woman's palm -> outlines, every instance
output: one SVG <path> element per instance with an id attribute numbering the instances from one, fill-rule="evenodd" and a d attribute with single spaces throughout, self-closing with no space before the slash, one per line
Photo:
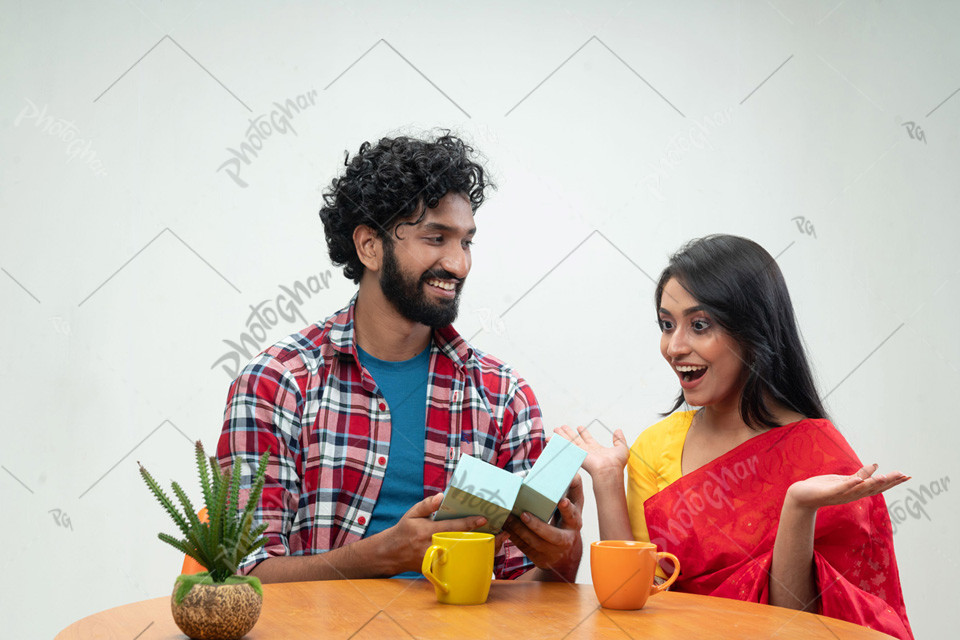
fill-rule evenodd
<path id="1" fill-rule="evenodd" d="M 572 442 L 588 453 L 582 465 L 583 469 L 592 476 L 605 471 L 614 471 L 621 472 L 626 464 L 629 456 L 629 450 L 623 432 L 618 429 L 613 433 L 612 446 L 608 447 L 602 446 L 589 432 L 586 427 L 578 427 L 576 431 L 565 425 L 555 429 L 555 433 Z"/>
<path id="2" fill-rule="evenodd" d="M 884 475 L 872 476 L 878 466 L 874 464 L 862 468 L 850 476 L 832 474 L 816 476 L 791 484 L 787 495 L 800 506 L 812 508 L 850 503 L 861 498 L 881 493 L 911 478 L 899 472 L 894 472 Z"/>

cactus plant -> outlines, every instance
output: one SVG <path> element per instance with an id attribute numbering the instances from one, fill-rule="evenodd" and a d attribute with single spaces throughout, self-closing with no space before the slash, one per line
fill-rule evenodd
<path id="1" fill-rule="evenodd" d="M 178 483 L 172 481 L 172 488 L 182 507 L 182 513 L 147 470 L 140 464 L 140 473 L 148 487 L 179 528 L 184 537 L 180 539 L 165 533 L 158 533 L 158 538 L 191 557 L 208 570 L 213 583 L 222 583 L 235 574 L 240 563 L 244 558 L 266 544 L 266 538 L 261 536 L 267 526 L 265 522 L 253 528 L 253 515 L 263 488 L 269 450 L 260 459 L 246 506 L 241 513 L 239 503 L 240 481 L 240 459 L 235 457 L 233 468 L 221 471 L 215 456 L 207 459 L 201 442 L 197 441 L 195 447 L 196 458 L 203 498 L 208 512 L 208 522 L 201 522 L 191 501 Z"/>

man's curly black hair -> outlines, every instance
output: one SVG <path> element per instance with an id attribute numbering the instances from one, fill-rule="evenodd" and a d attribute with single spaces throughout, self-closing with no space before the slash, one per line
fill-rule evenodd
<path id="1" fill-rule="evenodd" d="M 353 239 L 354 228 L 363 224 L 375 229 L 380 237 L 391 241 L 389 234 L 396 231 L 400 224 L 417 224 L 426 213 L 427 208 L 434 208 L 448 192 L 459 193 L 469 198 L 473 212 L 484 202 L 484 188 L 492 185 L 485 181 L 484 168 L 472 159 L 475 151 L 460 139 L 447 132 L 431 141 L 406 137 L 382 138 L 375 146 L 365 141 L 352 159 L 346 153 L 344 174 L 332 181 L 329 191 L 323 193 L 324 204 L 319 213 L 324 226 L 326 242 L 331 260 L 337 266 L 343 266 L 344 275 L 356 282 L 360 281 L 364 268 L 357 254 Z"/>

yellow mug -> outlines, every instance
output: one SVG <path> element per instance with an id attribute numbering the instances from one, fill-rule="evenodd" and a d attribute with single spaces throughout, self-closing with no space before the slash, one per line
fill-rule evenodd
<path id="1" fill-rule="evenodd" d="M 673 554 L 665 552 L 657 552 L 657 545 L 648 542 L 608 540 L 591 543 L 591 572 L 595 593 L 602 607 L 607 609 L 634 610 L 642 608 L 646 602 L 648 597 L 666 590 L 678 577 L 680 569 L 679 561 Z M 674 565 L 673 574 L 662 584 L 654 586 L 653 582 L 657 563 L 664 557 L 671 559 Z"/>
<path id="2" fill-rule="evenodd" d="M 434 585 L 437 599 L 440 603 L 464 605 L 483 604 L 487 599 L 492 578 L 494 558 L 494 536 L 488 533 L 468 532 L 444 532 L 432 534 L 432 544 L 425 553 L 422 564 L 422 574 Z"/>

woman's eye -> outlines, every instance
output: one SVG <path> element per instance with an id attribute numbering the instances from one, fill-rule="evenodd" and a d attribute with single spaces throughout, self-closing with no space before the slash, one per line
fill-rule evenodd
<path id="1" fill-rule="evenodd" d="M 666 332 L 673 329 L 673 324 L 671 321 L 663 319 L 659 319 L 658 324 L 662 332 Z"/>
<path id="2" fill-rule="evenodd" d="M 692 326 L 695 332 L 701 332 L 705 331 L 711 327 L 709 321 L 701 319 L 692 321 Z"/>

